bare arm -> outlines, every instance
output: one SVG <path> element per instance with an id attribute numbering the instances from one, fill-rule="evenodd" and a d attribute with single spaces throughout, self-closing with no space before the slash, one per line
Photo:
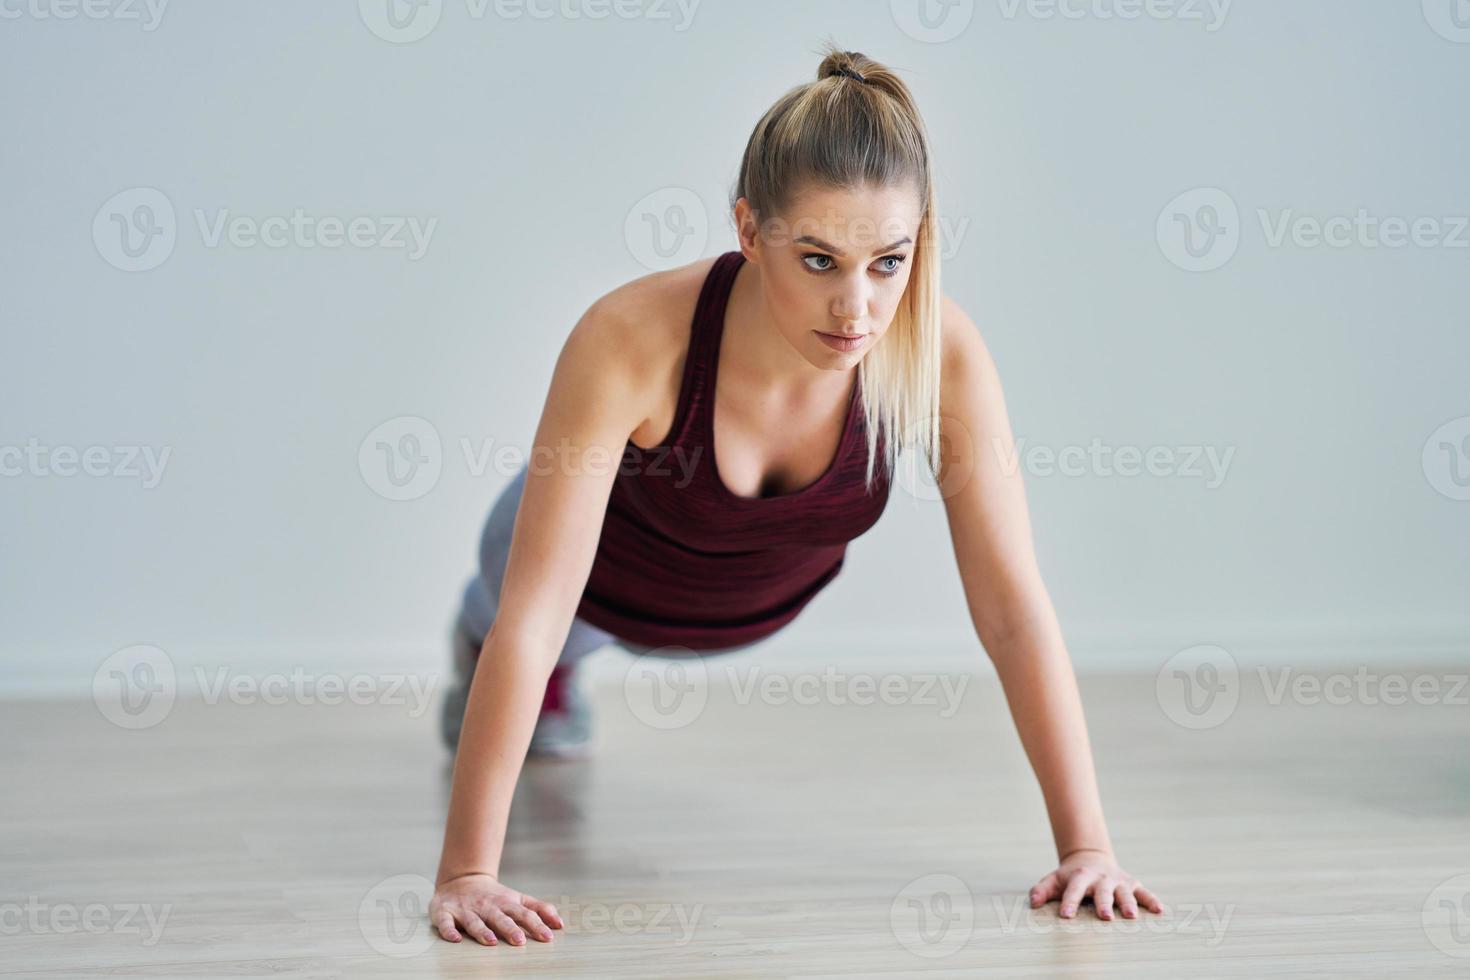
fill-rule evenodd
<path id="1" fill-rule="evenodd" d="M 1019 737 L 1043 792 L 1060 867 L 1032 891 L 1033 906 L 1062 897 L 1062 915 L 1070 916 L 1085 893 L 1084 880 L 1107 892 L 1094 898 L 1100 914 L 1110 918 L 1114 891 L 1124 915 L 1136 914 L 1134 893 L 1156 912 L 1153 895 L 1137 884 L 1114 864 L 1112 845 L 1105 824 L 1080 695 L 1060 627 L 1036 561 L 1025 493 L 998 373 L 977 329 L 959 307 L 946 298 L 944 370 L 941 386 L 941 430 L 945 444 L 938 477 L 969 610 L 979 638 L 998 672 Z"/>
<path id="2" fill-rule="evenodd" d="M 455 913 L 455 890 L 445 885 L 461 879 L 459 905 L 472 906 L 495 889 L 475 876 L 498 878 L 510 805 L 548 679 L 568 632 L 593 563 L 612 483 L 627 440 L 643 417 L 639 382 L 627 351 L 628 320 L 615 300 L 605 297 L 593 305 L 573 329 L 558 358 L 535 438 L 514 526 L 496 618 L 484 642 L 467 701 L 456 758 L 433 917 L 442 934 L 455 931 L 442 906 Z M 480 922 L 472 920 L 464 929 L 484 943 Z M 531 910 L 546 905 L 522 895 Z M 484 923 L 494 927 L 506 923 L 485 915 Z M 544 937 L 532 921 L 528 928 L 537 939 Z"/>

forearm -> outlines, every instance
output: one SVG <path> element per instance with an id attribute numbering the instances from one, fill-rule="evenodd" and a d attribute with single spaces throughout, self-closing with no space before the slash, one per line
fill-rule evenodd
<path id="1" fill-rule="evenodd" d="M 524 637 L 497 635 L 493 628 L 483 648 L 467 700 L 455 762 L 443 848 L 437 878 L 439 882 L 470 872 L 498 876 L 510 805 L 532 735 L 550 671 L 551 657 L 544 649 L 545 644 Z"/>
<path id="2" fill-rule="evenodd" d="M 1000 678 L 1017 731 L 1043 794 L 1059 858 L 1082 848 L 1112 852 L 1103 815 L 1080 694 L 1055 614 L 1047 601 L 1029 617 L 1000 634 L 981 638 Z"/>

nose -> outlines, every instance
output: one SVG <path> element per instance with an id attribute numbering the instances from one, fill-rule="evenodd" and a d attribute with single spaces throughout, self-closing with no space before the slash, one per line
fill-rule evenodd
<path id="1" fill-rule="evenodd" d="M 863 279 L 859 278 L 843 282 L 832 304 L 831 310 L 833 317 L 845 323 L 851 323 L 861 319 L 865 311 L 869 299 L 870 287 Z"/>

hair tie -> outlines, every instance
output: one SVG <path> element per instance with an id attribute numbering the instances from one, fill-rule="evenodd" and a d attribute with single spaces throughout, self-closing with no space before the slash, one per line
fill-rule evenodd
<path id="1" fill-rule="evenodd" d="M 866 84 L 866 78 L 860 73 L 848 67 L 840 67 L 836 69 L 837 73 L 849 77 Z"/>

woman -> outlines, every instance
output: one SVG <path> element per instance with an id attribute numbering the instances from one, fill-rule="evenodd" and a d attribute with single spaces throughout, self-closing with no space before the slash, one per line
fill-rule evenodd
<path id="1" fill-rule="evenodd" d="M 481 540 L 480 574 L 469 584 L 456 633 L 462 692 L 445 707 L 445 737 L 458 746 L 444 846 L 429 918 L 445 940 L 548 941 L 563 924 L 554 907 L 497 880 L 512 792 L 527 751 L 571 755 L 587 745 L 587 714 L 574 685 L 575 664 L 588 652 L 614 642 L 636 653 L 713 655 L 743 649 L 782 628 L 840 571 L 846 544 L 879 520 L 899 452 L 907 444 L 923 450 L 938 480 L 972 619 L 997 672 L 1046 802 L 1060 862 L 1030 892 L 1032 908 L 1058 899 L 1067 918 L 1088 898 L 1101 919 L 1163 911 L 1159 901 L 1116 863 L 1102 815 L 1080 699 L 1055 616 L 1035 562 L 1021 478 L 1001 465 L 1013 446 L 998 377 L 979 334 L 964 312 L 940 293 L 935 209 L 927 138 L 910 93 L 893 72 L 859 53 L 828 48 L 813 82 L 790 91 L 765 114 L 749 140 L 731 201 L 741 249 L 628 283 L 596 301 L 573 329 L 558 359 L 528 465 L 496 503 Z"/>

